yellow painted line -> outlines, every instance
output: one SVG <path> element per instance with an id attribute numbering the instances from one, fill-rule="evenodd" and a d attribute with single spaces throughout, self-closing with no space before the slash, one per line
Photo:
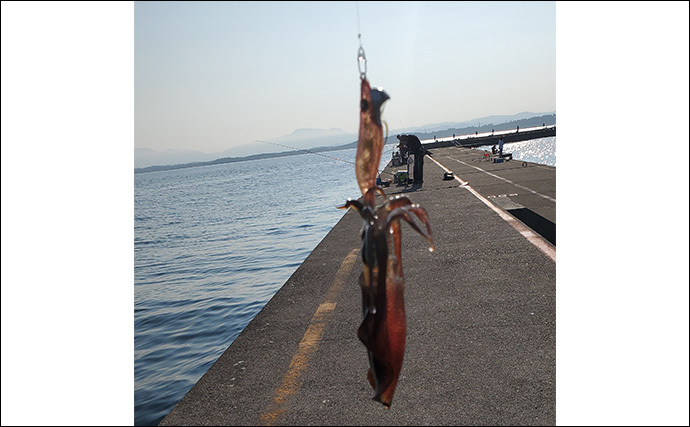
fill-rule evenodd
<path id="1" fill-rule="evenodd" d="M 296 394 L 302 386 L 301 376 L 306 370 L 310 358 L 317 350 L 329 318 L 336 306 L 336 299 L 347 277 L 356 261 L 359 249 L 352 249 L 342 263 L 326 296 L 325 302 L 319 305 L 309 324 L 308 328 L 299 344 L 298 349 L 291 361 L 287 372 L 284 376 L 279 387 L 275 390 L 273 400 L 269 409 L 260 416 L 260 422 L 264 425 L 273 425 L 286 410 L 284 406 L 289 397 Z"/>
<path id="2" fill-rule="evenodd" d="M 466 189 L 490 208 L 524 237 L 545 255 L 551 259 L 555 264 L 556 260 L 556 249 L 549 243 L 539 235 L 534 232 L 512 216 L 497 207 L 471 187 L 467 182 L 462 180 L 456 175 L 454 175 L 455 179 L 461 183 L 461 187 Z M 451 171 L 433 158 L 428 157 L 447 172 Z"/>

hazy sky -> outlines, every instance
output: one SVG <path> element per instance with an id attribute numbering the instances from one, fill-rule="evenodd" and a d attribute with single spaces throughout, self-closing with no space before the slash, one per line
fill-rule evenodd
<path id="1" fill-rule="evenodd" d="M 359 87 L 357 56 L 360 32 L 367 59 L 367 76 L 373 86 L 382 86 L 391 96 L 383 114 L 391 129 L 448 121 L 463 121 L 495 114 L 556 111 L 556 2 L 350 2 L 135 2 L 134 19 L 135 147 L 162 150 L 170 148 L 218 152 L 236 145 L 282 136 L 301 128 L 338 128 L 357 134 Z"/>

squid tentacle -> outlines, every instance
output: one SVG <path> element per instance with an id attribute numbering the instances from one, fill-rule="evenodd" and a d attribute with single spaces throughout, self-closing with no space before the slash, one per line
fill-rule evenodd
<path id="1" fill-rule="evenodd" d="M 392 221 L 401 217 L 416 231 L 427 239 L 430 244 L 430 247 L 433 251 L 433 238 L 431 233 L 430 224 L 428 221 L 428 216 L 426 212 L 421 206 L 413 206 L 409 207 L 401 207 L 391 210 L 387 217 L 388 221 Z M 427 226 L 425 231 L 420 228 L 410 215 L 409 212 L 412 212 Z"/>

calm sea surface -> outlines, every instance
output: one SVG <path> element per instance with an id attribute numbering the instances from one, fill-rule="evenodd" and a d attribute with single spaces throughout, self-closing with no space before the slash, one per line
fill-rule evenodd
<path id="1" fill-rule="evenodd" d="M 355 149 L 326 152 L 321 155 L 309 154 L 158 172 L 135 174 L 134 269 L 135 306 L 134 311 L 134 375 L 135 425 L 157 425 L 217 359 L 290 276 L 345 213 L 335 207 L 360 194 L 354 176 Z M 555 137 L 504 145 L 504 151 L 512 152 L 515 159 L 555 165 Z M 382 168 L 390 159 L 391 145 L 387 145 L 382 156 Z"/>

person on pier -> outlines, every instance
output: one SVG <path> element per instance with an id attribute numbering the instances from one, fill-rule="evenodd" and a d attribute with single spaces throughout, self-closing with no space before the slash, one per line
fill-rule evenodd
<path id="1" fill-rule="evenodd" d="M 405 135 L 409 152 L 409 153 L 414 154 L 414 183 L 419 184 L 423 183 L 423 163 L 425 154 L 425 150 L 421 143 L 420 139 L 415 135 Z"/>

